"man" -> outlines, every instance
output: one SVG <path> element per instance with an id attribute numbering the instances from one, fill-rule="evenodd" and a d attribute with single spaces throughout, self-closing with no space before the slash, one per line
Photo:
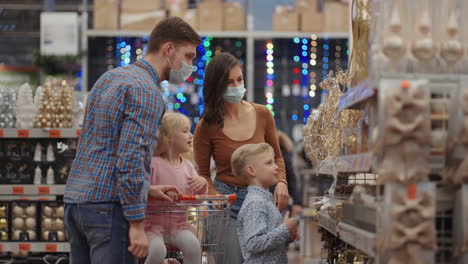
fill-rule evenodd
<path id="1" fill-rule="evenodd" d="M 145 58 L 133 64 L 106 72 L 100 78 L 89 93 L 85 118 L 77 152 L 66 187 L 64 199 L 66 205 L 64 220 L 71 247 L 71 262 L 75 264 L 93 263 L 102 264 L 135 263 L 135 258 L 144 258 L 148 251 L 148 241 L 144 232 L 143 221 L 145 214 L 147 195 L 170 200 L 166 192 L 181 192 L 173 186 L 150 186 L 150 161 L 157 142 L 157 131 L 160 120 L 165 110 L 164 99 L 159 87 L 161 81 L 168 80 L 172 83 L 182 83 L 192 74 L 192 62 L 196 54 L 196 47 L 201 43 L 201 39 L 191 26 L 178 17 L 172 17 L 160 22 L 151 33 Z"/>

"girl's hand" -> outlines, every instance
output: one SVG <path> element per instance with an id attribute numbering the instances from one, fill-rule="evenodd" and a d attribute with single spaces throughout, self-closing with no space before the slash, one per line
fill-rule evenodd
<path id="1" fill-rule="evenodd" d="M 189 187 L 192 191 L 197 192 L 198 192 L 208 187 L 208 183 L 205 178 L 197 175 L 190 177 L 189 180 Z"/>
<path id="2" fill-rule="evenodd" d="M 177 197 L 182 195 L 181 191 L 176 187 L 175 186 L 167 185 L 150 185 L 149 192 L 149 196 L 166 200 L 172 202 L 174 201 L 172 197 L 167 195 L 168 192 L 174 192 L 177 196 Z"/>

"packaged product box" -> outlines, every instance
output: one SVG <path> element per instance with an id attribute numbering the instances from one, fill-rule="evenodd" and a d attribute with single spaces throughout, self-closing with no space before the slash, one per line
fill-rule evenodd
<path id="1" fill-rule="evenodd" d="M 290 6 L 276 6 L 273 16 L 273 30 L 278 31 L 298 31 L 299 27 L 299 14 L 295 9 Z"/>
<path id="2" fill-rule="evenodd" d="M 341 2 L 324 2 L 325 24 L 325 32 L 349 32 L 349 6 Z"/>
<path id="3" fill-rule="evenodd" d="M 139 12 L 152 11 L 162 9 L 161 2 L 160 0 L 139 0 L 137 1 L 133 0 L 121 0 L 121 11 L 122 13 L 131 12 L 129 13 Z"/>
<path id="4" fill-rule="evenodd" d="M 120 22 L 122 30 L 145 30 L 149 31 L 153 29 L 156 24 L 163 20 L 166 16 L 166 10 L 153 10 L 155 11 L 135 12 L 129 13 L 131 12 L 122 13 L 120 17 Z"/>
<path id="5" fill-rule="evenodd" d="M 115 30 L 119 29 L 119 0 L 94 0 L 93 23 L 93 28 L 100 30 Z"/>
<path id="6" fill-rule="evenodd" d="M 325 17 L 323 7 L 323 2 L 319 0 L 296 0 L 296 7 L 299 12 L 300 17 L 300 21 L 299 25 L 300 31 L 307 32 L 323 32 L 325 25 Z"/>
<path id="7" fill-rule="evenodd" d="M 229 31 L 242 31 L 246 29 L 246 19 L 244 10 L 242 5 L 238 2 L 226 2 L 228 3 L 224 3 L 224 10 L 225 14 L 224 15 L 224 30 Z"/>
<path id="8" fill-rule="evenodd" d="M 177 11 L 184 10 L 189 8 L 189 0 L 165 0 L 165 9 L 169 11 Z"/>
<path id="9" fill-rule="evenodd" d="M 198 4 L 199 16 L 199 31 L 223 31 L 224 4 L 221 2 L 202 2 Z"/>
<path id="10" fill-rule="evenodd" d="M 174 16 L 182 18 L 183 20 L 192 26 L 195 30 L 199 30 L 199 18 L 198 9 L 181 9 L 183 10 L 174 11 L 176 10 L 171 10 L 169 13 L 170 16 Z"/>

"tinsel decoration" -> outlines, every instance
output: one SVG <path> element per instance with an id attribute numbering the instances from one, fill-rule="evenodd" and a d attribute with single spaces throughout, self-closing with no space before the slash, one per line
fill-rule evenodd
<path id="1" fill-rule="evenodd" d="M 8 87 L 4 86 L 0 86 L 0 128 L 13 128 L 15 125 L 16 100 L 15 96 L 15 92 L 13 88 Z"/>
<path id="2" fill-rule="evenodd" d="M 340 69 L 334 78 L 333 71 L 329 71 L 328 78 L 320 83 L 321 88 L 328 91 L 326 97 L 319 107 L 311 114 L 304 129 L 304 141 L 305 151 L 314 166 L 318 167 L 323 160 L 333 160 L 340 152 L 342 148 L 343 136 L 344 128 L 348 126 L 355 127 L 358 120 L 362 119 L 363 115 L 362 111 L 358 110 L 348 110 L 338 111 L 339 99 L 343 94 L 339 85 L 348 86 L 350 79 L 348 74 Z"/>
<path id="3" fill-rule="evenodd" d="M 16 128 L 32 128 L 33 126 L 35 115 L 35 109 L 33 99 L 31 86 L 27 83 L 19 87 L 18 93 L 18 97 L 16 103 L 16 112 L 17 110 L 16 119 Z"/>
<path id="4" fill-rule="evenodd" d="M 42 87 L 41 94 L 37 116 L 34 126 L 36 127 L 59 128 L 67 128 L 72 127 L 72 109 L 74 97 L 73 88 L 67 85 L 67 81 L 51 80 L 53 81 L 48 80 Z"/>

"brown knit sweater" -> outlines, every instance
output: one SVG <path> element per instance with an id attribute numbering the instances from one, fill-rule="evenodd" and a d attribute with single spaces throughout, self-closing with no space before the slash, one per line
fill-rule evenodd
<path id="1" fill-rule="evenodd" d="M 209 184 L 209 194 L 217 193 L 216 189 L 210 177 L 210 159 L 213 155 L 217 171 L 216 178 L 226 184 L 238 187 L 247 187 L 247 182 L 243 181 L 234 175 L 231 168 L 231 155 L 237 148 L 245 144 L 264 143 L 268 143 L 273 147 L 275 154 L 275 162 L 278 166 L 278 180 L 287 184 L 285 173 L 285 168 L 278 141 L 276 130 L 275 122 L 271 113 L 265 106 L 253 103 L 256 113 L 256 128 L 254 134 L 250 139 L 242 141 L 235 141 L 226 136 L 217 124 L 203 125 L 203 119 L 201 119 L 196 128 L 194 135 L 194 157 L 198 167 L 198 171 L 200 175 L 206 178 Z"/>

